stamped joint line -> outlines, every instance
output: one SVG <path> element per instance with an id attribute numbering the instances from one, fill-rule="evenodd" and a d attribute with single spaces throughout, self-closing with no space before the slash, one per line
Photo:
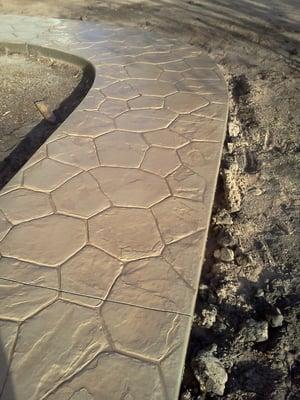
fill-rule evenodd
<path id="1" fill-rule="evenodd" d="M 9 51 L 41 52 L 51 57 L 61 57 L 72 63 L 80 58 L 91 64 L 95 72 L 95 80 L 89 92 L 82 102 L 3 189 L 0 193 L 0 334 L 6 362 L 0 376 L 1 400 L 64 400 L 73 398 L 119 400 L 127 396 L 133 399 L 173 400 L 178 396 L 198 286 L 225 131 L 227 115 L 227 89 L 221 73 L 213 62 L 199 49 L 183 44 L 178 41 L 131 27 L 123 28 L 112 25 L 30 17 L 0 16 L 0 42 L 5 43 Z"/>

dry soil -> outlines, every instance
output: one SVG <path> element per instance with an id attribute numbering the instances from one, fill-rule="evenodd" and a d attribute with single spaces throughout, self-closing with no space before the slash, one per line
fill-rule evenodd
<path id="1" fill-rule="evenodd" d="M 85 76 L 81 68 L 77 66 L 57 60 L 43 57 L 26 56 L 21 54 L 12 54 L 6 55 L 4 49 L 0 53 L 0 185 L 0 189 L 7 182 L 70 113 L 80 102 L 88 90 L 88 81 L 89 77 Z"/>

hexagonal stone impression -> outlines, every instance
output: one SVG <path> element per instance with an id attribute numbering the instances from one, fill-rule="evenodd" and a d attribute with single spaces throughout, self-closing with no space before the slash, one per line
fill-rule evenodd
<path id="1" fill-rule="evenodd" d="M 92 139 L 70 136 L 58 140 L 48 144 L 48 148 L 49 156 L 54 159 L 68 163 L 86 169 L 90 168 L 95 167 L 99 164 L 97 156 L 95 147 Z"/>
<path id="2" fill-rule="evenodd" d="M 128 261 L 137 259 L 142 257 L 160 254 L 163 245 L 153 217 L 149 210 L 124 208 L 115 208 L 105 211 L 99 215 L 92 218 L 89 222 L 90 241 L 94 244 L 123 261 Z"/>
<path id="3" fill-rule="evenodd" d="M 55 268 L 47 267 L 40 265 L 36 265 L 26 262 L 20 261 L 16 259 L 12 258 L 0 257 L 0 278 L 10 279 L 16 281 L 20 283 L 26 283 L 37 286 L 58 289 L 58 276 L 57 272 Z"/>
<path id="4" fill-rule="evenodd" d="M 184 77 L 195 79 L 204 80 L 220 80 L 219 76 L 217 74 L 214 70 L 207 68 L 196 68 L 196 67 L 188 71 L 184 71 L 183 74 Z"/>
<path id="5" fill-rule="evenodd" d="M 159 67 L 152 64 L 139 62 L 140 63 L 133 63 L 126 66 L 125 69 L 127 70 L 128 74 L 131 78 L 138 78 L 153 79 L 157 79 L 162 71 Z"/>
<path id="6" fill-rule="evenodd" d="M 128 83 L 125 81 L 122 81 L 114 83 L 106 88 L 102 89 L 102 91 L 106 96 L 111 98 L 128 100 L 135 97 L 139 95 L 138 91 Z"/>
<path id="7" fill-rule="evenodd" d="M 157 219 L 160 230 L 166 243 L 170 243 L 176 240 L 178 240 L 195 232 L 201 229 L 205 226 L 205 215 L 206 211 L 204 206 L 200 203 L 194 201 L 171 197 L 153 207 L 153 213 Z"/>
<path id="8" fill-rule="evenodd" d="M 118 129 L 122 129 L 130 131 L 141 132 L 146 132 L 150 130 L 160 129 L 165 128 L 173 121 L 177 114 L 164 109 L 144 109 L 142 110 L 131 110 L 127 112 L 116 118 L 116 124 Z"/>
<path id="9" fill-rule="evenodd" d="M 195 111 L 195 115 L 203 116 L 209 118 L 215 119 L 220 121 L 225 120 L 226 115 L 227 111 L 227 107 L 225 104 L 211 103 L 209 106 L 202 109 Z"/>
<path id="10" fill-rule="evenodd" d="M 209 104 L 209 101 L 202 97 L 194 93 L 188 93 L 180 92 L 172 95 L 167 98 L 165 102 L 167 108 L 169 108 L 173 111 L 184 114 L 186 113 L 188 114 L 200 108 L 204 107 Z"/>
<path id="11" fill-rule="evenodd" d="M 201 174 L 205 174 L 205 168 L 209 167 L 212 163 L 216 163 L 217 158 L 220 150 L 220 147 L 218 143 L 198 142 L 194 142 L 189 144 L 183 148 L 179 149 L 178 152 L 183 163 L 191 169 Z"/>
<path id="12" fill-rule="evenodd" d="M 186 64 L 184 60 L 180 60 L 176 61 L 173 61 L 163 64 L 163 67 L 165 71 L 177 71 L 182 72 L 189 69 L 191 67 L 187 64 Z"/>
<path id="13" fill-rule="evenodd" d="M 164 100 L 162 97 L 146 96 L 141 96 L 139 97 L 128 101 L 129 107 L 134 110 L 135 109 L 157 108 L 162 108 L 163 106 Z"/>
<path id="14" fill-rule="evenodd" d="M 169 129 L 163 129 L 155 131 L 143 133 L 146 140 L 149 144 L 157 145 L 163 147 L 176 149 L 188 143 L 190 141 L 189 140 L 175 132 L 174 132 Z"/>
<path id="15" fill-rule="evenodd" d="M 168 176 L 167 180 L 171 189 L 173 194 L 179 197 L 188 198 L 194 200 L 203 201 L 203 197 L 206 189 L 207 184 L 205 179 L 197 174 L 195 172 L 184 166 L 179 167 L 175 172 Z"/>
<path id="16" fill-rule="evenodd" d="M 99 109 L 102 113 L 106 114 L 110 117 L 113 118 L 119 115 L 128 109 L 126 102 L 124 100 L 112 99 L 106 99 L 101 105 Z"/>
<path id="17" fill-rule="evenodd" d="M 152 307 L 167 310 L 186 312 L 190 312 L 191 305 L 194 292 L 166 261 L 159 257 L 155 257 L 136 261 L 127 264 L 124 268 L 123 272 L 116 282 L 109 297 L 112 300 L 116 300 L 131 304 Z"/>
<path id="18" fill-rule="evenodd" d="M 58 211 L 84 217 L 89 217 L 109 207 L 110 203 L 106 196 L 101 191 L 94 178 L 89 173 L 81 173 L 70 180 L 51 194 Z"/>
<path id="19" fill-rule="evenodd" d="M 167 355 L 170 350 L 176 347 L 181 347 L 186 325 L 190 318 L 186 316 L 127 305 L 117 304 L 109 302 L 105 302 L 101 310 L 108 329 L 111 335 L 117 349 L 132 352 L 148 358 L 158 359 Z"/>
<path id="20" fill-rule="evenodd" d="M 129 167 L 138 167 L 148 146 L 140 135 L 135 133 L 121 131 L 117 131 L 101 136 L 95 140 L 100 160 L 102 165 L 110 166 Z"/>
<path id="21" fill-rule="evenodd" d="M 172 71 L 165 71 L 160 75 L 159 80 L 162 81 L 171 82 L 175 83 L 183 79 L 182 75 L 180 72 Z"/>
<path id="22" fill-rule="evenodd" d="M 53 212 L 50 202 L 49 196 L 47 194 L 35 192 L 30 190 L 24 189 L 19 189 L 12 192 L 5 194 L 0 197 L 0 207 L 8 218 L 12 223 L 19 223 L 28 220 L 48 215 Z"/>
<path id="23" fill-rule="evenodd" d="M 111 131 L 114 127 L 112 119 L 105 115 L 99 112 L 95 111 L 80 111 L 71 115 L 67 120 L 62 126 L 62 128 L 69 133 L 81 136 L 97 137 L 104 133 Z"/>
<path id="24" fill-rule="evenodd" d="M 88 95 L 86 96 L 82 102 L 78 107 L 78 110 L 85 111 L 98 111 L 99 108 L 105 97 L 98 91 L 97 96 L 93 95 L 94 94 Z M 90 91 L 90 93 L 93 93 L 93 91 Z"/>
<path id="25" fill-rule="evenodd" d="M 117 79 L 128 78 L 128 76 L 123 66 L 121 65 L 112 65 L 114 64 L 107 65 L 103 65 L 99 64 L 101 65 L 97 65 L 97 71 L 98 75 L 102 77 L 103 76 L 111 77 Z"/>
<path id="26" fill-rule="evenodd" d="M 8 234 L 0 244 L 0 251 L 3 255 L 18 258 L 25 261 L 30 261 L 47 265 L 55 265 L 62 262 L 76 251 L 82 247 L 86 240 L 86 229 L 84 221 L 70 217 L 58 215 L 53 215 L 23 223 L 12 228 Z"/>
<path id="27" fill-rule="evenodd" d="M 23 324 L 20 330 L 15 352 L 10 370 L 9 379 L 19 384 L 14 385 L 16 399 L 42 399 L 46 393 L 67 379 L 78 369 L 90 361 L 101 351 L 109 349 L 100 322 L 97 311 L 59 301 L 51 305 Z M 5 388 L 2 398 L 9 398 Z M 44 355 L 42 363 L 40 355 Z"/>
<path id="28" fill-rule="evenodd" d="M 180 240 L 172 243 L 166 246 L 162 254 L 162 257 L 169 262 L 178 273 L 181 276 L 193 287 L 196 289 L 198 285 L 200 271 L 199 268 L 199 257 L 201 257 L 201 253 L 204 249 L 206 240 L 205 235 L 205 230 L 195 233 Z M 190 268 L 185 268 L 187 264 Z"/>
<path id="29" fill-rule="evenodd" d="M 65 263 L 61 269 L 61 280 L 62 290 L 65 290 L 80 294 L 85 294 L 103 298 L 105 297 L 116 276 L 121 272 L 122 265 L 119 261 L 100 250 L 91 246 L 87 246 Z"/>
<path id="30" fill-rule="evenodd" d="M 24 185 L 31 187 L 38 190 L 42 190 L 49 191 L 54 189 L 59 186 L 73 176 L 80 172 L 80 169 L 49 159 L 45 159 L 24 171 Z"/>
<path id="31" fill-rule="evenodd" d="M 136 169 L 101 167 L 91 172 L 96 178 L 106 194 L 116 206 L 125 206 L 140 207 L 147 208 L 170 195 L 166 182 L 161 178 L 152 174 Z"/>
<path id="32" fill-rule="evenodd" d="M 180 165 L 180 161 L 175 150 L 168 149 L 162 148 L 150 148 L 147 152 L 141 167 L 145 170 L 152 172 L 164 177 L 176 169 Z"/>
<path id="33" fill-rule="evenodd" d="M 219 141 L 223 134 L 224 128 L 220 123 L 220 121 L 212 119 L 202 117 L 202 118 L 198 117 L 196 122 L 194 124 L 190 121 L 186 121 L 178 119 L 175 129 L 182 129 L 185 137 L 191 140 L 200 141 Z M 198 111 L 200 112 L 204 112 L 205 108 Z M 188 116 L 193 117 L 194 116 Z"/>
<path id="34" fill-rule="evenodd" d="M 172 84 L 168 82 L 164 82 L 155 80 L 143 79 L 131 79 L 130 82 L 133 86 L 137 88 L 139 93 L 143 95 L 157 96 L 161 96 L 163 97 L 171 94 L 176 92 L 177 91 L 176 87 Z"/>
<path id="35" fill-rule="evenodd" d="M 15 282 L 4 280 L 0 278 L 0 303 L 1 301 L 0 319 L 9 319 L 22 321 L 24 320 L 55 299 L 57 295 L 55 291 L 43 288 L 36 287 Z"/>
<path id="36" fill-rule="evenodd" d="M 164 398 L 164 392 L 157 367 L 155 365 L 122 355 L 114 353 L 102 354 L 79 374 L 75 375 L 75 377 L 61 386 L 54 394 L 47 397 L 47 400 L 95 400 L 106 399 L 109 393 L 109 400 L 118 400 L 122 399 L 126 400 L 143 399 L 160 400 Z M 125 394 L 128 393 L 129 397 Z"/>

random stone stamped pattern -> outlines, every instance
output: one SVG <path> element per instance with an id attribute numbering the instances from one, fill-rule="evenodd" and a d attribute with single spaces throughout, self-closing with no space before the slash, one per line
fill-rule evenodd
<path id="1" fill-rule="evenodd" d="M 0 21 L 0 42 L 30 43 L 59 50 L 82 57 L 94 65 L 96 74 L 92 88 L 80 105 L 7 185 L 0 193 L 0 320 L 1 350 L 6 360 L 1 367 L 0 382 L 1 400 L 66 400 L 177 399 L 198 284 L 227 117 L 227 91 L 222 75 L 214 63 L 200 50 L 163 37 L 136 29 L 64 20 L 1 16 Z"/>

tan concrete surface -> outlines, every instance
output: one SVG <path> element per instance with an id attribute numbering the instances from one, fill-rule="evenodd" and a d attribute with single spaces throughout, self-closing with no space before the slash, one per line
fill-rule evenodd
<path id="1" fill-rule="evenodd" d="M 122 28 L 107 24 L 93 24 L 74 21 L 7 16 L 0 18 L 0 42 L 28 43 L 59 50 L 79 56 L 90 61 L 95 66 L 96 76 L 90 92 L 80 105 L 7 185 L 0 193 L 0 329 L 2 361 L 0 379 L 3 400 L 104 400 L 177 399 L 188 340 L 224 137 L 227 114 L 227 91 L 225 83 L 216 65 L 199 49 L 134 28 Z"/>

